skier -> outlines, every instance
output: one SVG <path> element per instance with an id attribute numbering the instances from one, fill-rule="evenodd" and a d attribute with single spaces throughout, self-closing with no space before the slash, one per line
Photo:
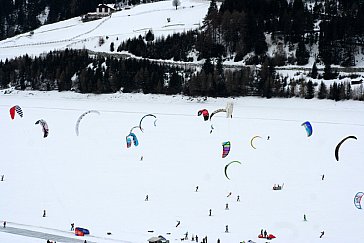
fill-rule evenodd
<path id="1" fill-rule="evenodd" d="M 268 141 L 270 138 L 270 136 L 268 136 L 267 139 Z"/>
<path id="2" fill-rule="evenodd" d="M 268 237 L 267 236 L 267 232 L 268 231 L 264 230 L 264 238 Z"/>
<path id="3" fill-rule="evenodd" d="M 71 223 L 71 231 L 75 230 L 74 229 L 74 223 Z"/>
<path id="4" fill-rule="evenodd" d="M 307 221 L 306 216 L 304 213 L 304 221 Z"/>
<path id="5" fill-rule="evenodd" d="M 180 225 L 180 221 L 177 221 L 177 223 L 176 227 L 178 227 Z"/>
<path id="6" fill-rule="evenodd" d="M 196 190 L 195 191 L 197 192 L 199 188 L 199 186 L 196 186 Z"/>
<path id="7" fill-rule="evenodd" d="M 320 237 L 321 239 L 324 234 L 324 231 L 322 231 Z"/>
<path id="8" fill-rule="evenodd" d="M 143 161 L 143 156 L 141 156 L 140 161 Z"/>
<path id="9" fill-rule="evenodd" d="M 240 196 L 238 194 L 237 198 L 237 202 L 241 201 L 240 200 Z"/>
<path id="10" fill-rule="evenodd" d="M 322 180 L 324 180 L 324 173 L 322 176 Z"/>
<path id="11" fill-rule="evenodd" d="M 226 233 L 228 233 L 229 232 L 228 227 L 228 225 L 226 225 L 225 229 L 226 227 L 225 232 Z"/>
<path id="12" fill-rule="evenodd" d="M 229 207 L 227 202 L 226 205 L 225 210 L 229 210 Z"/>
<path id="13" fill-rule="evenodd" d="M 43 210 L 43 217 L 46 217 L 46 210 Z"/>
<path id="14" fill-rule="evenodd" d="M 145 201 L 148 201 L 149 200 L 149 196 L 147 195 L 146 194 Z"/>
<path id="15" fill-rule="evenodd" d="M 4 221 L 3 224 L 3 228 L 6 228 L 6 221 Z"/>
<path id="16" fill-rule="evenodd" d="M 198 238 L 197 234 L 195 238 L 196 242 L 198 242 Z"/>
<path id="17" fill-rule="evenodd" d="M 4 179 L 4 175 L 1 176 L 1 181 L 5 180 Z"/>
<path id="18" fill-rule="evenodd" d="M 188 232 L 186 232 L 185 235 L 185 240 L 189 239 L 188 238 Z"/>
<path id="19" fill-rule="evenodd" d="M 212 216 L 212 211 L 213 210 L 209 209 L 209 216 Z"/>
<path id="20" fill-rule="evenodd" d="M 226 196 L 229 197 L 232 195 L 232 192 L 228 192 L 230 193 Z"/>

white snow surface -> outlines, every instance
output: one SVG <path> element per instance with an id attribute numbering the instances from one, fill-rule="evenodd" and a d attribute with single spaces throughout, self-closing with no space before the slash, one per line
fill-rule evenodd
<path id="1" fill-rule="evenodd" d="M 325 100 L 241 98 L 231 99 L 203 99 L 174 96 L 131 94 L 85 95 L 69 92 L 14 91 L 7 94 L 0 92 L 0 127 L 2 155 L 0 173 L 4 175 L 4 181 L 0 181 L 0 221 L 7 220 L 7 226 L 17 227 L 83 239 L 99 243 L 120 242 L 142 243 L 154 236 L 163 235 L 172 242 L 179 242 L 187 231 L 191 241 L 192 235 L 198 235 L 200 243 L 206 235 L 209 242 L 236 243 L 249 240 L 267 242 L 257 237 L 262 228 L 276 236 L 274 243 L 359 242 L 362 236 L 364 211 L 356 208 L 353 202 L 355 193 L 364 190 L 362 153 L 364 144 L 364 103 L 355 101 L 336 102 Z M 210 112 L 225 107 L 228 101 L 234 101 L 233 118 L 226 118 L 223 113 L 216 114 L 210 122 L 197 115 L 198 110 L 206 108 Z M 143 116 L 152 113 L 158 118 L 147 117 L 142 121 L 143 132 L 134 129 L 140 146 L 127 148 L 125 138 Z M 43 240 L 0 233 L 0 242 L 39 243 Z M 77 237 L 69 230 L 72 222 L 78 227 L 90 229 L 90 236 Z M 347 135 L 355 135 L 358 139 L 349 139 L 341 145 L 339 162 L 335 160 L 334 151 L 337 144 Z M 87 110 L 98 110 L 100 115 L 90 113 L 81 120 L 78 137 L 75 132 L 75 125 L 79 116 Z M 24 117 L 16 115 L 14 120 L 10 119 L 9 108 L 17 104 L 23 109 Z M 41 127 L 34 122 L 43 118 L 49 125 L 49 136 L 43 139 Z M 222 158 L 222 142 L 231 141 L 231 150 L 227 158 Z M 313 134 L 310 138 L 301 124 L 309 120 L 313 127 Z M 230 181 L 224 174 L 225 164 L 237 159 L 241 164 L 232 164 L 227 171 Z M 273 184 L 284 184 L 283 191 L 272 191 Z M 262 136 L 254 140 L 255 149 L 250 145 L 251 138 L 256 135 Z M 325 232 L 324 238 L 319 238 L 321 230 Z M 215 128 L 210 135 L 211 123 Z M 229 228 L 229 233 L 225 233 L 226 224 Z M 147 194 L 150 201 L 144 201 Z M 47 217 L 42 217 L 44 209 Z M 305 213 L 307 221 L 302 221 Z M 228 202 L 229 210 L 224 209 Z M 241 202 L 236 201 L 239 194 Z M 178 220 L 181 224 L 175 227 Z"/>

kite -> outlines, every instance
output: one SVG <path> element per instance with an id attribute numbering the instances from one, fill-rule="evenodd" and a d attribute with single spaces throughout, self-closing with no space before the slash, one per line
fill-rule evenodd
<path id="1" fill-rule="evenodd" d="M 232 161 L 230 162 L 226 165 L 224 170 L 226 178 L 230 180 L 230 179 L 227 174 L 227 169 L 230 165 L 234 163 L 238 163 L 241 164 L 241 162 L 239 161 Z"/>
<path id="2" fill-rule="evenodd" d="M 228 118 L 232 118 L 233 108 L 233 102 L 228 102 L 226 106 L 226 117 Z"/>
<path id="3" fill-rule="evenodd" d="M 198 111 L 198 116 L 202 115 L 204 117 L 204 121 L 207 121 L 209 118 L 209 114 L 208 110 L 204 109 Z"/>
<path id="4" fill-rule="evenodd" d="M 222 143 L 223 149 L 222 158 L 224 158 L 228 155 L 230 151 L 231 145 L 230 141 L 226 141 L 228 142 L 224 142 Z"/>
<path id="5" fill-rule="evenodd" d="M 359 192 L 355 195 L 354 200 L 354 204 L 358 209 L 362 209 L 361 202 L 362 198 L 364 194 L 363 192 Z"/>
<path id="6" fill-rule="evenodd" d="M 301 126 L 304 126 L 307 133 L 307 136 L 310 137 L 312 135 L 313 131 L 312 126 L 310 122 L 307 121 L 303 123 L 302 122 Z"/>
<path id="7" fill-rule="evenodd" d="M 41 119 L 36 122 L 34 123 L 36 124 L 40 124 L 42 126 L 43 136 L 45 138 L 48 136 L 49 132 L 48 126 L 46 122 L 47 121 L 45 121 L 42 119 Z"/>
<path id="8" fill-rule="evenodd" d="M 255 136 L 251 139 L 250 143 L 252 148 L 253 147 L 255 150 L 256 148 L 253 144 L 253 140 L 257 138 L 261 138 L 261 136 Z"/>
<path id="9" fill-rule="evenodd" d="M 133 130 L 137 128 L 141 129 L 140 128 L 139 126 L 134 126 L 130 129 L 130 133 L 133 133 Z"/>
<path id="10" fill-rule="evenodd" d="M 335 149 L 335 157 L 338 162 L 339 160 L 339 151 L 340 147 L 344 141 L 345 142 L 347 139 L 351 138 L 356 140 L 358 139 L 354 136 L 349 136 L 345 138 L 338 143 Z"/>
<path id="11" fill-rule="evenodd" d="M 83 113 L 78 119 L 76 123 L 75 130 L 77 137 L 79 134 L 79 127 L 80 123 L 84 116 L 88 115 L 86 114 L 94 113 L 100 115 L 100 112 L 95 110 L 90 110 L 88 111 Z"/>
<path id="12" fill-rule="evenodd" d="M 127 148 L 130 148 L 131 147 L 131 143 L 133 142 L 134 146 L 138 146 L 139 144 L 138 140 L 135 134 L 133 133 L 131 133 L 127 136 L 126 137 Z"/>
<path id="13" fill-rule="evenodd" d="M 148 115 L 144 115 L 141 119 L 139 123 L 140 130 L 143 132 L 144 129 L 142 127 L 142 122 L 145 117 L 151 116 L 155 118 L 156 119 L 156 116 L 152 114 L 146 114 Z M 155 127 L 156 125 L 155 121 L 156 123 L 156 121 L 155 119 L 154 124 Z"/>
<path id="14" fill-rule="evenodd" d="M 14 119 L 15 117 L 15 112 L 21 117 L 23 117 L 23 113 L 21 108 L 19 107 L 21 106 L 16 105 L 10 108 L 10 113 L 11 119 Z"/>
<path id="15" fill-rule="evenodd" d="M 221 108 L 223 109 L 218 109 L 211 113 L 210 117 L 210 121 L 214 115 L 221 112 L 226 112 L 226 109 Z"/>

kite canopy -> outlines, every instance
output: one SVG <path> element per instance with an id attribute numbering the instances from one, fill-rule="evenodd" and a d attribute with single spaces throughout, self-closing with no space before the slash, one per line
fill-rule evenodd
<path id="1" fill-rule="evenodd" d="M 354 204 L 358 209 L 362 209 L 361 202 L 362 198 L 364 194 L 363 192 L 359 192 L 355 195 L 354 200 Z"/>
<path id="2" fill-rule="evenodd" d="M 198 111 L 198 116 L 202 116 L 201 115 L 203 116 L 205 121 L 207 121 L 209 118 L 209 113 L 207 109 L 203 109 Z"/>
<path id="3" fill-rule="evenodd" d="M 210 117 L 210 121 L 214 115 L 221 112 L 226 112 L 226 109 L 221 109 L 223 108 L 219 109 L 218 109 L 211 113 Z"/>
<path id="4" fill-rule="evenodd" d="M 133 133 L 133 130 L 137 128 L 141 129 L 140 128 L 139 126 L 134 126 L 130 129 L 130 133 Z"/>
<path id="5" fill-rule="evenodd" d="M 127 137 L 126 135 L 126 140 L 127 148 L 130 148 L 131 146 L 132 141 L 134 145 L 134 146 L 138 146 L 139 144 L 138 140 L 135 134 L 134 133 L 130 133 Z"/>
<path id="6" fill-rule="evenodd" d="M 84 116 L 88 115 L 86 114 L 94 113 L 100 115 L 100 112 L 95 110 L 91 110 L 84 112 L 78 119 L 76 123 L 75 130 L 77 136 L 79 136 L 79 127 L 80 123 Z"/>
<path id="7" fill-rule="evenodd" d="M 15 117 L 16 112 L 20 117 L 23 117 L 23 113 L 21 108 L 19 107 L 21 106 L 16 105 L 12 107 L 11 107 L 9 111 L 10 113 L 11 119 L 14 119 Z"/>
<path id="8" fill-rule="evenodd" d="M 224 158 L 228 155 L 230 151 L 231 145 L 230 141 L 226 141 L 228 142 L 224 142 L 222 143 L 223 149 L 222 158 Z"/>
<path id="9" fill-rule="evenodd" d="M 253 147 L 255 150 L 256 148 L 253 144 L 253 140 L 257 138 L 261 138 L 261 136 L 255 136 L 251 139 L 250 143 L 252 148 Z"/>
<path id="10" fill-rule="evenodd" d="M 347 136 L 347 137 L 340 141 L 337 145 L 335 149 L 335 157 L 338 162 L 339 160 L 339 150 L 342 144 L 348 139 L 353 139 L 357 140 L 357 137 L 353 136 Z"/>
<path id="11" fill-rule="evenodd" d="M 226 117 L 228 118 L 232 118 L 233 108 L 233 102 L 227 102 L 226 109 Z"/>
<path id="12" fill-rule="evenodd" d="M 311 123 L 308 121 L 305 122 L 300 125 L 303 126 L 304 126 L 307 133 L 307 136 L 310 137 L 312 135 L 313 131 Z"/>
<path id="13" fill-rule="evenodd" d="M 242 164 L 241 163 L 240 161 L 232 161 L 228 163 L 225 167 L 224 171 L 226 178 L 230 180 L 230 179 L 227 174 L 227 170 L 230 165 L 234 163 Z"/>
<path id="14" fill-rule="evenodd" d="M 42 126 L 43 136 L 45 138 L 48 136 L 49 132 L 48 126 L 46 122 L 47 121 L 45 121 L 42 119 L 38 120 L 35 124 L 40 124 Z"/>
<path id="15" fill-rule="evenodd" d="M 152 114 L 146 114 L 148 115 L 144 115 L 141 119 L 139 123 L 139 127 L 142 132 L 145 132 L 143 131 L 144 129 L 142 127 L 142 122 L 144 119 L 145 118 L 150 116 L 155 118 L 156 119 L 156 116 Z M 156 126 L 156 120 L 154 122 L 154 126 Z"/>

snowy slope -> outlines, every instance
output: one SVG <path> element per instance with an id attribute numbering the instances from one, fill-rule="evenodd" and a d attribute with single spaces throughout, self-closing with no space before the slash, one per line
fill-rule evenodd
<path id="1" fill-rule="evenodd" d="M 160 234 L 177 243 L 187 231 L 190 237 L 197 234 L 200 240 L 206 235 L 211 243 L 219 239 L 225 243 L 230 243 L 251 240 L 264 242 L 256 237 L 262 228 L 278 237 L 271 242 L 281 243 L 336 242 L 358 242 L 364 224 L 363 211 L 354 207 L 353 200 L 355 193 L 364 190 L 362 175 L 364 165 L 361 160 L 364 134 L 364 103 L 350 101 L 342 102 L 294 99 L 274 99 L 244 98 L 234 99 L 233 119 L 228 119 L 221 113 L 214 116 L 210 123 L 197 116 L 197 111 L 203 108 L 213 111 L 226 106 L 227 99 L 209 99 L 205 101 L 179 96 L 172 97 L 134 94 L 90 95 L 50 92 L 15 92 L 0 95 L 0 133 L 3 141 L 0 174 L 5 174 L 5 181 L 0 182 L 0 220 L 8 220 L 8 226 L 36 229 L 40 231 L 72 236 L 69 230 L 72 222 L 77 226 L 88 228 L 92 235 L 84 238 L 96 242 L 146 242 L 149 238 Z M 138 147 L 126 148 L 125 139 L 131 127 L 138 125 L 141 117 L 149 112 L 157 116 L 156 127 L 152 117 L 147 117 L 142 124 L 144 132 L 135 130 L 140 143 Z M 339 162 L 335 160 L 334 151 L 336 144 L 347 135 L 355 135 L 359 140 L 348 140 L 341 146 Z M 89 114 L 81 120 L 79 137 L 75 133 L 75 124 L 80 114 L 91 109 L 98 110 L 101 115 Z M 24 118 L 16 117 L 12 121 L 9 116 L 9 108 L 17 104 L 23 108 Z M 40 126 L 33 123 L 41 118 L 47 121 L 50 129 L 49 137 L 43 138 Z M 226 158 L 221 158 L 222 148 L 221 143 L 231 141 L 231 152 Z M 309 138 L 301 124 L 307 120 L 312 123 L 314 132 Z M 19 242 L 15 236 L 0 234 L 1 242 Z M 232 164 L 227 171 L 230 180 L 225 177 L 224 168 L 227 163 L 237 159 L 241 164 Z M 282 191 L 272 191 L 272 185 L 285 183 Z M 250 141 L 255 134 L 263 137 L 254 141 L 256 149 L 251 148 Z M 25 240 L 22 242 L 44 242 L 44 240 Z M 320 240 L 319 235 L 324 229 L 326 235 Z M 47 210 L 47 217 L 42 217 L 43 209 Z M 215 129 L 209 134 L 212 123 Z M 230 232 L 224 233 L 227 224 Z M 227 202 L 230 210 L 224 210 Z M 308 221 L 302 221 L 305 213 Z M 208 216 L 210 208 L 213 216 Z M 150 201 L 144 200 L 147 194 Z M 175 227 L 178 220 L 181 224 Z M 238 194 L 241 201 L 237 202 Z"/>
<path id="2" fill-rule="evenodd" d="M 206 14 L 209 4 L 209 0 L 181 0 L 181 4 L 176 11 L 171 1 L 162 1 L 153 3 L 138 5 L 128 10 L 124 10 L 114 13 L 110 16 L 97 20 L 83 23 L 79 17 L 52 24 L 46 25 L 34 30 L 34 34 L 26 33 L 0 41 L 0 59 L 11 58 L 22 55 L 36 55 L 56 49 L 61 50 L 67 48 L 81 49 L 86 48 L 95 51 L 109 51 L 111 42 L 114 42 L 116 47 L 124 40 L 140 35 L 144 36 L 150 29 L 154 32 L 156 38 L 177 32 L 181 32 L 198 28 Z M 105 39 L 105 44 L 101 46 L 98 45 L 100 36 Z M 170 17 L 170 23 L 166 20 Z"/>

